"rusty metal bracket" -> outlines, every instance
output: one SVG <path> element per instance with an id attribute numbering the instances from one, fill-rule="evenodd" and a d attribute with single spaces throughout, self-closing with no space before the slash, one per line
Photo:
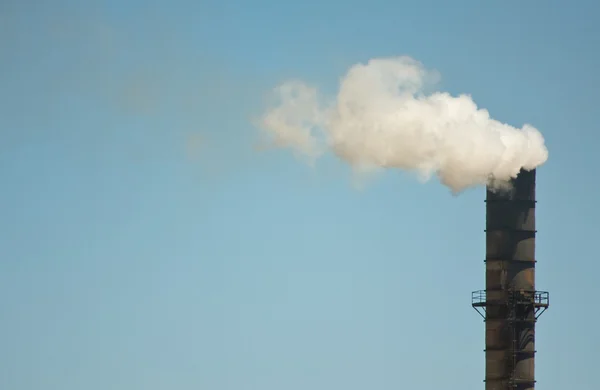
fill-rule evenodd
<path id="1" fill-rule="evenodd" d="M 486 316 L 487 297 L 486 290 L 472 291 L 472 306 L 479 315 L 485 320 Z"/>

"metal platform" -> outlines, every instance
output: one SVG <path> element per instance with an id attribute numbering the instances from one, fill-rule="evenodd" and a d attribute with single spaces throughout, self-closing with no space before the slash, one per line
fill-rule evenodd
<path id="1" fill-rule="evenodd" d="M 488 299 L 488 290 L 472 291 L 472 306 L 485 321 L 486 308 L 492 306 L 533 306 L 535 313 L 535 321 L 546 311 L 549 306 L 549 292 L 545 291 L 520 291 L 506 290 L 502 291 L 494 290 L 493 293 L 499 293 L 504 295 L 497 299 Z"/>

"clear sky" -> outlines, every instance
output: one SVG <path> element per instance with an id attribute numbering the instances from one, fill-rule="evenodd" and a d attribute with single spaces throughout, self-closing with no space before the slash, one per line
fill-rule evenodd
<path id="1" fill-rule="evenodd" d="M 538 173 L 537 289 L 550 290 L 551 306 L 538 323 L 536 371 L 539 389 L 599 389 L 597 366 L 600 286 L 597 243 L 599 232 L 597 99 L 600 82 L 598 6 L 592 1 L 314 1 L 114 1 L 93 2 L 58 0 L 54 2 L 3 0 L 0 11 L 0 390 L 138 390 L 207 389 L 215 390 L 394 389 L 483 389 L 484 372 L 484 323 L 470 306 L 470 291 L 484 288 L 484 190 L 475 188 L 455 197 L 435 181 L 423 184 L 410 175 L 387 171 L 357 188 L 347 168 L 330 157 L 311 168 L 287 152 L 264 150 L 249 120 L 261 110 L 264 92 L 286 78 L 297 77 L 335 89 L 340 76 L 350 65 L 377 56 L 410 55 L 442 73 L 441 88 L 454 94 L 468 93 L 495 118 L 519 127 L 528 122 L 543 131 L 551 155 Z"/>

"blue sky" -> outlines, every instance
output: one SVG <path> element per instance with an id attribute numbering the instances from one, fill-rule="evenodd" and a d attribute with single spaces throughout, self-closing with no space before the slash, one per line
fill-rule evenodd
<path id="1" fill-rule="evenodd" d="M 410 55 L 442 74 L 441 88 L 454 94 L 468 93 L 495 118 L 518 127 L 529 122 L 544 132 L 551 157 L 538 172 L 537 288 L 551 291 L 551 308 L 538 323 L 536 373 L 540 389 L 598 389 L 595 360 L 600 344 L 595 336 L 600 317 L 596 310 L 598 218 L 597 104 L 600 28 L 595 22 L 599 7 L 592 2 L 523 1 L 327 1 L 318 2 L 247 1 L 96 2 L 92 5 L 74 1 L 36 2 L 7 0 L 0 5 L 0 349 L 0 388 L 10 390 L 144 389 L 278 389 L 482 389 L 484 373 L 484 324 L 470 306 L 470 291 L 484 288 L 484 190 L 472 189 L 455 198 L 435 181 L 423 184 L 407 173 L 386 172 L 357 190 L 346 167 L 329 158 L 312 169 L 283 151 L 262 151 L 250 119 L 260 111 L 265 91 L 286 78 L 298 76 L 334 92 L 340 76 L 350 65 L 377 56 Z"/>

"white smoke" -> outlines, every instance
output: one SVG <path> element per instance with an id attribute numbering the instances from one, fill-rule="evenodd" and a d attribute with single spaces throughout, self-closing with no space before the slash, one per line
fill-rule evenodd
<path id="1" fill-rule="evenodd" d="M 360 172 L 380 168 L 395 168 L 416 172 L 426 180 L 435 175 L 454 192 L 459 192 L 469 187 L 494 183 L 499 186 L 517 175 L 521 168 L 531 170 L 544 163 L 548 156 L 543 137 L 536 128 L 526 125 L 519 129 L 492 119 L 487 110 L 478 108 L 469 95 L 452 96 L 441 91 L 426 95 L 423 90 L 436 80 L 436 73 L 425 69 L 422 64 L 409 57 L 371 59 L 367 64 L 358 64 L 351 67 L 342 80 L 335 100 L 329 104 L 323 104 L 316 88 L 301 81 L 288 81 L 273 90 L 276 104 L 268 109 L 261 118 L 260 126 L 270 140 L 280 147 L 290 148 L 307 156 L 313 161 L 330 150 Z"/>

